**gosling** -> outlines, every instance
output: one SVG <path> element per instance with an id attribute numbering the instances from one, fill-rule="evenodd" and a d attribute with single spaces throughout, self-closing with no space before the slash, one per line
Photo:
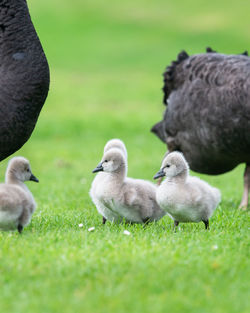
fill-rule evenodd
<path id="1" fill-rule="evenodd" d="M 159 206 L 156 201 L 156 186 L 148 181 L 129 178 L 126 177 L 127 167 L 127 163 L 124 154 L 120 149 L 113 148 L 105 152 L 102 159 L 98 166 L 93 170 L 93 173 L 102 171 L 106 174 L 104 179 L 99 183 L 97 184 L 96 193 L 96 197 L 101 204 L 102 212 L 99 211 L 106 219 L 115 222 L 121 222 L 124 220 L 129 223 L 146 223 L 159 220 L 166 214 Z"/>
<path id="2" fill-rule="evenodd" d="M 6 172 L 5 179 L 5 183 L 0 184 L 0 229 L 5 230 L 13 230 L 17 229 L 20 234 L 24 226 L 28 225 L 31 219 L 32 214 L 36 208 L 36 204 L 32 194 L 24 183 L 24 181 L 30 181 L 39 182 L 37 178 L 32 174 L 29 162 L 28 160 L 22 157 L 13 157 L 9 162 Z"/>
<path id="3" fill-rule="evenodd" d="M 102 184 L 102 180 L 103 182 L 108 174 L 104 172 L 99 172 L 95 177 L 92 183 L 90 191 L 90 196 L 100 214 L 103 215 L 102 222 L 104 224 L 106 223 L 106 219 L 103 214 L 104 210 L 105 212 L 105 206 L 104 208 L 102 204 L 103 203 L 98 200 L 98 195 L 96 194 L 97 186 Z M 119 148 L 124 155 L 124 157 L 127 164 L 127 150 L 125 145 L 123 141 L 119 139 L 110 139 L 106 144 L 104 148 L 104 154 L 108 151 L 113 148 Z M 111 215 L 107 213 L 108 214 L 109 218 L 113 219 Z"/>
<path id="4" fill-rule="evenodd" d="M 189 176 L 189 166 L 182 153 L 178 152 L 171 152 L 164 159 L 160 170 L 154 177 L 154 179 L 166 176 L 166 178 L 158 188 L 157 190 L 156 197 L 157 202 L 164 211 L 173 217 L 174 221 L 174 228 L 179 225 L 179 222 L 198 222 L 202 221 L 205 225 L 205 229 L 209 229 L 209 219 L 221 200 L 221 195 L 219 190 L 211 186 L 204 181 L 196 177 Z"/>

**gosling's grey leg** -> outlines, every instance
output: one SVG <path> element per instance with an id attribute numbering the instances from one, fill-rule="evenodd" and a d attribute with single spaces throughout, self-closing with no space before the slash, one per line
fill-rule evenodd
<path id="1" fill-rule="evenodd" d="M 22 233 L 23 227 L 21 224 L 18 224 L 17 229 L 20 234 Z"/>
<path id="2" fill-rule="evenodd" d="M 31 216 L 30 211 L 30 209 L 28 208 L 24 208 L 22 213 L 18 220 L 18 225 L 25 225 L 29 224 Z"/>
<path id="3" fill-rule="evenodd" d="M 21 233 L 23 229 L 23 225 L 27 225 L 30 221 L 31 216 L 30 211 L 30 209 L 26 208 L 24 208 L 22 213 L 18 220 L 18 224 L 17 229 L 19 233 Z"/>
<path id="4" fill-rule="evenodd" d="M 143 220 L 143 224 L 142 224 L 144 229 L 149 225 L 151 221 L 150 222 L 150 218 L 146 218 L 144 219 Z"/>
<path id="5" fill-rule="evenodd" d="M 148 224 L 150 222 L 150 218 L 148 217 L 147 217 L 142 220 L 144 225 L 144 226 Z"/>
<path id="6" fill-rule="evenodd" d="M 245 171 L 244 174 L 244 187 L 242 199 L 240 204 L 239 209 L 246 210 L 248 205 L 248 199 L 250 188 L 250 165 L 246 165 Z"/>
<path id="7" fill-rule="evenodd" d="M 106 223 L 107 219 L 103 216 L 102 223 L 104 225 Z"/>
<path id="8" fill-rule="evenodd" d="M 208 230 L 209 230 L 209 220 L 203 220 L 203 222 L 205 225 L 205 229 Z"/>
<path id="9" fill-rule="evenodd" d="M 174 220 L 174 232 L 176 232 L 176 227 L 178 227 L 179 223 L 179 221 Z"/>

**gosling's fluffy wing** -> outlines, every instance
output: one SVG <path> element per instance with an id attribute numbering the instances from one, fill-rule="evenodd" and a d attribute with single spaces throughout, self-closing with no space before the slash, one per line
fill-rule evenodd
<path id="1" fill-rule="evenodd" d="M 221 199 L 221 195 L 220 191 L 216 188 L 213 187 L 206 182 L 196 177 L 189 176 L 187 183 L 187 187 L 189 191 L 191 198 L 196 204 L 198 208 L 206 208 L 208 211 L 208 215 L 213 212 L 213 211 L 217 206 L 219 203 Z"/>
<path id="2" fill-rule="evenodd" d="M 137 210 L 139 213 L 143 222 L 146 222 L 147 220 L 158 219 L 158 215 L 162 217 L 165 213 L 161 210 L 156 201 L 156 186 L 149 182 L 144 180 L 127 178 L 124 185 L 124 202 L 126 206 L 131 207 L 131 209 Z M 162 215 L 159 213 L 162 212 Z"/>
<path id="3" fill-rule="evenodd" d="M 22 216 L 24 210 L 27 206 L 28 202 L 24 192 L 18 187 L 10 185 L 2 184 L 0 186 L 0 228 L 8 230 L 9 229 L 15 229 L 21 216 Z"/>
<path id="4" fill-rule="evenodd" d="M 3 211 L 13 212 L 17 211 L 21 207 L 27 206 L 28 202 L 28 201 L 27 197 L 25 193 L 20 187 L 12 185 L 5 184 L 1 184 L 0 187 L 0 210 Z"/>

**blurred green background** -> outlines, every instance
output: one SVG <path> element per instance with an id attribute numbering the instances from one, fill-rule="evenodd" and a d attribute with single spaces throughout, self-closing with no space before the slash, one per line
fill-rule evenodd
<path id="1" fill-rule="evenodd" d="M 197 224 L 182 225 L 177 233 L 172 233 L 172 223 L 167 217 L 145 229 L 139 225 L 101 225 L 101 219 L 90 199 L 88 193 L 93 177 L 91 171 L 101 159 L 104 144 L 109 138 L 120 137 L 128 148 L 129 176 L 151 180 L 159 168 L 166 148 L 150 131 L 151 126 L 161 119 L 165 108 L 162 103 L 162 72 L 183 48 L 190 54 L 202 53 L 208 45 L 217 51 L 229 54 L 240 53 L 250 48 L 250 1 L 230 1 L 130 0 L 124 1 L 70 0 L 28 0 L 31 16 L 50 64 L 51 78 L 50 92 L 32 137 L 16 155 L 22 155 L 30 159 L 33 172 L 40 180 L 39 184 L 28 183 L 38 203 L 38 208 L 31 223 L 20 236 L 16 233 L 0 233 L 0 282 L 1 286 L 0 305 L 1 312 L 152 312 L 249 312 L 249 212 L 239 212 L 237 208 L 241 199 L 243 164 L 228 174 L 217 176 L 198 175 L 222 190 L 223 200 L 211 221 L 211 230 L 205 233 L 203 225 Z M 8 159 L 0 163 L 2 181 Z M 123 235 L 123 229 L 129 229 L 132 235 L 128 237 Z M 95 233 L 89 233 L 86 228 L 96 226 Z M 83 222 L 83 229 L 77 226 Z"/>

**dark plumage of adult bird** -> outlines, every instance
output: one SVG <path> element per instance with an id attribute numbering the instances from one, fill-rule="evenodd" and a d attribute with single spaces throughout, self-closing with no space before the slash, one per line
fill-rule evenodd
<path id="1" fill-rule="evenodd" d="M 28 140 L 35 126 L 40 112 L 48 94 L 49 86 L 49 69 L 47 61 L 40 42 L 32 23 L 27 5 L 26 0 L 0 0 L 0 160 L 2 160 L 16 151 Z"/>
<path id="2" fill-rule="evenodd" d="M 228 172 L 241 163 L 245 163 L 246 167 L 244 175 L 244 191 L 240 207 L 246 210 L 248 203 L 248 195 L 250 187 L 250 59 L 247 52 L 237 55 L 227 55 L 218 53 L 207 47 L 207 53 L 190 56 L 184 51 L 179 54 L 177 60 L 167 67 L 164 76 L 164 101 L 166 108 L 163 120 L 152 127 L 152 131 L 167 145 L 169 151 L 182 151 L 192 170 L 202 173 L 215 175 Z"/>

